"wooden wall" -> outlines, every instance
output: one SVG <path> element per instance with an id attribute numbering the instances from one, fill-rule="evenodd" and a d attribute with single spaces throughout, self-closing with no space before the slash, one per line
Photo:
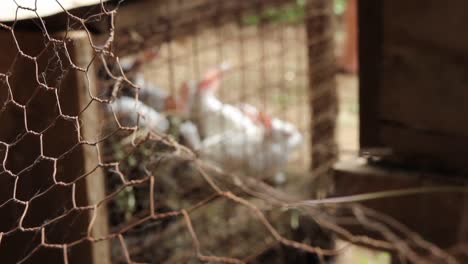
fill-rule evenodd
<path id="1" fill-rule="evenodd" d="M 466 115 L 468 108 L 468 36 L 465 32 L 468 21 L 465 11 L 468 7 L 468 2 L 461 0 L 444 1 L 432 0 L 416 0 L 412 1 L 398 0 L 386 0 L 382 1 L 362 0 L 360 4 L 360 42 L 361 80 L 360 87 L 361 123 L 361 149 L 375 155 L 407 165 L 435 169 L 468 171 L 468 124 Z"/>
<path id="2" fill-rule="evenodd" d="M 99 238 L 108 235 L 106 206 L 99 206 L 96 213 L 97 217 L 89 233 L 88 231 L 95 210 L 77 208 L 96 204 L 104 199 L 104 175 L 98 167 L 99 161 L 95 147 L 89 144 L 81 144 L 77 141 L 97 142 L 99 114 L 96 104 L 88 105 L 91 100 L 89 93 L 96 93 L 94 66 L 90 66 L 87 73 L 72 70 L 63 49 L 47 44 L 41 32 L 15 32 L 14 36 L 10 31 L 0 30 L 0 49 L 4 52 L 0 60 L 0 73 L 5 74 L 0 77 L 0 158 L 2 162 L 0 169 L 0 224 L 0 259 L 2 263 L 15 263 L 25 258 L 34 263 L 64 263 L 65 259 L 70 263 L 110 263 L 108 242 L 92 243 L 87 237 Z M 67 43 L 68 55 L 73 62 L 81 67 L 86 67 L 92 60 L 93 52 L 88 43 L 87 34 L 83 31 L 67 32 Z M 81 124 L 79 132 L 75 121 L 65 118 L 64 115 L 78 117 Z M 26 55 L 36 57 L 35 61 L 19 54 L 18 46 Z M 50 89 L 39 86 L 38 79 L 46 83 Z M 65 35 L 58 33 L 53 36 L 60 39 Z M 58 59 L 62 61 L 61 67 L 55 67 Z M 68 247 L 63 246 L 73 243 L 76 245 Z M 40 231 L 44 227 L 44 236 Z"/>

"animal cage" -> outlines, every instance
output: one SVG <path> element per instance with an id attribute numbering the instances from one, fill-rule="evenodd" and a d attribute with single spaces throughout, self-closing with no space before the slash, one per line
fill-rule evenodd
<path id="1" fill-rule="evenodd" d="M 321 229 L 304 223 L 303 217 L 294 212 L 285 213 L 252 194 L 269 188 L 294 191 L 300 197 L 312 196 L 313 180 L 329 171 L 335 158 L 334 127 L 336 112 L 336 97 L 334 88 L 333 13 L 330 2 L 325 0 L 173 1 L 85 1 L 77 6 L 63 0 L 53 1 L 56 10 L 48 12 L 39 0 L 32 5 L 11 1 L 13 15 L 0 12 L 2 48 L 8 52 L 0 61 L 0 120 L 15 125 L 0 129 L 0 212 L 11 217 L 0 221 L 0 262 L 11 263 L 45 260 L 49 263 L 121 263 L 134 261 L 149 263 L 187 263 L 210 262 L 233 263 L 283 263 L 310 259 L 299 252 L 308 252 L 321 260 L 332 249 L 316 250 L 315 245 L 330 248 L 329 240 Z M 324 237 L 324 241 L 307 242 L 310 236 Z"/>
<path id="2" fill-rule="evenodd" d="M 149 87 L 164 91 L 172 96 L 181 94 L 181 88 L 189 81 L 203 83 L 206 73 L 219 66 L 228 64 L 230 69 L 219 77 L 220 84 L 215 93 L 223 103 L 237 106 L 241 103 L 253 106 L 258 112 L 287 121 L 295 125 L 303 136 L 303 140 L 294 163 L 302 169 L 309 167 L 310 163 L 311 112 L 309 108 L 309 62 L 307 58 L 308 46 L 304 23 L 305 15 L 305 1 L 252 1 L 252 4 L 223 4 L 200 1 L 199 3 L 162 5 L 161 9 L 175 15 L 169 19 L 163 20 L 155 28 L 147 29 L 144 25 L 128 31 L 128 42 L 134 45 L 122 44 L 122 54 L 131 53 L 138 45 L 146 47 L 148 42 L 153 43 L 153 58 L 145 61 L 146 66 L 139 66 L 144 77 L 140 79 L 144 87 L 146 81 Z M 319 54 L 327 59 L 316 57 L 314 63 L 326 70 L 317 74 L 325 79 L 332 74 L 333 68 L 330 54 Z M 330 39 L 329 33 L 316 32 L 313 38 L 314 50 L 318 54 L 326 49 L 319 46 Z M 330 100 L 325 103 L 327 107 L 334 104 Z M 325 12 L 318 7 L 314 12 Z M 199 131 L 203 138 L 206 131 Z M 314 13 L 318 20 L 321 14 Z M 324 111 L 333 114 L 333 106 L 331 111 Z M 214 122 L 222 123 L 223 119 Z M 197 119 L 204 119 L 203 115 Z"/>
<path id="3" fill-rule="evenodd" d="M 230 112 L 230 106 L 242 107 L 239 103 L 251 105 L 256 116 L 260 113 L 290 122 L 296 126 L 303 138 L 291 144 L 298 144 L 294 164 L 304 171 L 309 164 L 310 154 L 309 136 L 310 118 L 308 106 L 308 89 L 305 33 L 305 29 L 301 24 L 291 23 L 271 22 L 267 24 L 257 20 L 265 11 L 248 15 L 233 14 L 232 21 L 224 24 L 214 23 L 218 18 L 195 24 L 193 29 L 182 39 L 170 39 L 159 47 L 156 58 L 147 67 L 143 67 L 145 78 L 149 83 L 156 84 L 159 89 L 165 89 L 170 94 L 181 94 L 181 89 L 189 79 L 199 83 L 210 81 L 206 75 L 212 68 L 227 65 L 227 69 L 212 82 L 220 82 L 219 87 L 207 87 L 214 90 L 215 95 L 225 106 L 218 109 L 218 105 L 199 102 L 200 106 L 195 106 L 190 110 L 195 111 L 197 107 L 205 108 L 194 118 L 200 129 L 200 136 L 206 140 L 210 140 L 210 136 L 215 137 L 212 144 L 225 149 L 216 151 L 216 147 L 210 149 L 218 154 L 216 155 L 233 157 L 249 155 L 247 145 L 256 144 L 246 134 L 250 128 L 248 123 L 240 128 L 239 135 L 245 142 L 233 142 L 227 139 L 219 139 L 218 135 L 233 128 L 229 121 L 243 123 L 242 118 L 236 119 L 237 111 Z M 239 152 L 229 156 L 226 152 L 230 148 L 238 148 L 233 150 Z M 219 117 L 211 119 L 210 115 L 218 115 L 214 111 L 224 112 Z M 222 19 L 227 19 L 225 14 L 221 13 Z M 162 32 L 166 35 L 172 35 L 172 32 Z M 269 12 L 281 12 L 274 9 Z M 291 131 L 292 138 L 295 131 Z M 257 173 L 264 171 L 260 169 Z"/>

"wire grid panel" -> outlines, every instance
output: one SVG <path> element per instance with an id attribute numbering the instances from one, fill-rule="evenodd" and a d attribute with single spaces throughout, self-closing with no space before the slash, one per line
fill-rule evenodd
<path id="1" fill-rule="evenodd" d="M 263 211 L 271 206 L 263 200 L 249 195 L 242 183 L 247 179 L 228 174 L 199 160 L 193 152 L 177 143 L 177 118 L 183 85 L 192 82 L 203 84 L 205 72 L 225 62 L 230 64 L 230 70 L 224 74 L 217 95 L 225 103 L 237 107 L 238 102 L 249 103 L 261 111 L 296 124 L 306 133 L 310 118 L 307 105 L 306 52 L 304 27 L 302 23 L 268 21 L 271 11 L 282 20 L 278 7 L 268 10 L 266 5 L 259 5 L 253 10 L 231 14 L 233 21 L 221 23 L 219 17 L 206 21 L 197 20 L 188 30 L 191 34 L 174 38 L 170 30 L 177 27 L 166 22 L 162 40 L 149 52 L 141 52 L 131 58 L 118 58 L 112 52 L 119 12 L 127 7 L 104 3 L 74 12 L 65 11 L 50 19 L 38 16 L 33 5 L 19 3 L 13 12 L 30 12 L 37 15 L 33 20 L 0 23 L 2 46 L 6 53 L 1 62 L 1 121 L 12 125 L 2 128 L 0 135 L 2 167 L 0 172 L 1 190 L 0 211 L 5 217 L 0 222 L 0 259 L 5 263 L 34 263 L 39 261 L 53 263 L 169 262 L 215 262 L 240 263 L 261 258 L 278 245 L 319 256 L 333 255 L 335 251 L 302 243 L 301 232 L 287 226 L 291 217 L 300 221 L 297 215 L 282 211 L 279 207 Z M 164 108 L 159 111 L 144 106 L 144 86 L 153 82 L 165 93 Z M 226 247 L 219 242 L 232 243 L 241 237 L 250 243 Z M 110 29 L 106 33 L 95 21 L 110 21 Z M 307 145 L 303 150 L 301 166 L 307 163 Z M 294 8 L 303 7 L 293 3 L 289 8 Z M 168 127 L 160 127 L 166 120 Z"/>

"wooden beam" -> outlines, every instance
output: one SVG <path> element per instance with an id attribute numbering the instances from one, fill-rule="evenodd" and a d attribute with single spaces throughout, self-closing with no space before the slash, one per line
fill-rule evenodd
<path id="1" fill-rule="evenodd" d="M 392 0 L 378 1 L 365 0 L 359 1 L 360 49 L 360 136 L 361 150 L 384 159 L 406 166 L 468 172 L 468 167 L 463 157 L 467 155 L 468 129 L 464 114 L 467 110 L 465 99 L 468 95 L 465 88 L 467 84 L 466 73 L 468 66 L 468 37 L 464 34 L 464 26 L 467 20 L 463 12 L 468 5 L 466 1 L 454 0 L 449 5 L 436 0 L 425 1 L 421 0 L 415 1 Z"/>
<path id="2" fill-rule="evenodd" d="M 379 139 L 378 108 L 379 91 L 381 78 L 383 33 L 383 12 L 382 1 L 366 0 L 358 0 L 358 20 L 359 64 L 359 107 L 360 128 L 359 138 L 361 150 L 365 150 L 377 148 L 382 146 Z"/>
<path id="3" fill-rule="evenodd" d="M 468 194 L 449 192 L 445 193 L 432 193 L 377 199 L 361 203 L 368 207 L 393 218 L 405 225 L 429 241 L 443 248 L 447 249 L 460 241 L 460 232 L 465 224 L 462 217 L 465 206 L 461 201 L 468 198 Z M 336 164 L 334 173 L 335 191 L 333 195 L 338 197 L 359 194 L 409 188 L 419 188 L 423 186 L 430 186 L 451 185 L 456 186 L 468 184 L 462 177 L 455 175 L 448 175 L 406 170 L 387 166 L 375 165 L 356 160 L 354 161 L 340 162 Z M 354 233 L 366 235 L 379 239 L 383 238 L 374 232 L 355 226 L 349 226 L 349 230 Z M 452 181 L 447 181 L 448 177 Z"/>
<path id="4" fill-rule="evenodd" d="M 258 15 L 269 7 L 279 6 L 289 4 L 295 4 L 295 1 L 287 0 L 261 0 L 249 1 L 227 0 L 223 1 L 213 0 L 201 0 L 179 1 L 164 0 L 158 1 L 142 0 L 140 1 L 131 1 L 122 3 L 116 16 L 115 31 L 116 38 L 113 44 L 113 52 L 118 55 L 122 56 L 137 52 L 143 49 L 156 46 L 166 41 L 187 36 L 207 26 L 221 25 L 227 23 L 235 23 L 239 21 L 239 16 L 242 15 L 254 14 Z"/>
<path id="5" fill-rule="evenodd" d="M 311 114 L 311 124 L 310 128 L 311 132 L 311 169 L 317 176 L 329 174 L 333 164 L 336 160 L 337 154 L 337 146 L 335 138 L 335 133 L 338 104 L 335 77 L 336 68 L 335 65 L 334 44 L 334 17 L 332 12 L 328 12 L 332 9 L 331 1 L 314 1 L 306 5 L 306 26 L 308 50 L 309 103 Z"/>
<path id="6" fill-rule="evenodd" d="M 81 114 L 80 119 L 82 123 L 81 130 L 81 135 L 84 140 L 91 142 L 98 142 L 102 127 L 103 113 L 99 111 L 103 108 L 95 102 L 88 105 L 92 100 L 90 94 L 97 95 L 99 91 L 96 68 L 94 64 L 91 64 L 86 75 L 82 73 L 76 75 L 76 85 L 75 89 L 77 90 L 80 109 L 87 107 Z M 94 53 L 84 30 L 77 32 L 70 32 L 66 35 L 73 41 L 73 47 L 70 52 L 73 60 L 78 65 L 82 67 L 88 66 L 93 60 Z M 86 177 L 86 191 L 87 203 L 91 205 L 96 205 L 105 199 L 106 195 L 105 175 L 103 171 L 99 169 L 95 172 Z M 104 204 L 97 208 L 95 220 L 91 234 L 93 238 L 98 238 L 106 236 L 109 232 L 108 221 L 109 214 L 106 205 Z M 110 241 L 103 241 L 92 245 L 92 253 L 93 263 L 106 264 L 111 264 L 110 245 Z M 96 148 L 92 147 L 83 147 L 84 165 L 86 171 L 92 171 L 98 164 L 99 158 Z"/>
<path id="7" fill-rule="evenodd" d="M 92 205 L 104 198 L 103 174 L 98 169 L 80 181 L 78 177 L 91 171 L 99 159 L 90 152 L 96 147 L 85 144 L 79 144 L 80 140 L 96 140 L 99 125 L 97 108 L 93 105 L 84 110 L 90 100 L 88 91 L 95 92 L 95 80 L 93 66 L 85 73 L 72 69 L 62 45 L 48 43 L 42 33 L 34 32 L 15 32 L 14 37 L 10 31 L 0 31 L 2 58 L 0 62 L 0 73 L 4 74 L 0 81 L 0 102 L 3 107 L 0 111 L 1 124 L 11 124 L 0 126 L 0 146 L 8 148 L 8 152 L 0 150 L 4 163 L 0 168 L 0 192 L 5 194 L 0 201 L 0 214 L 4 216 L 0 220 L 0 232 L 4 233 L 0 242 L 0 259 L 6 263 L 15 263 L 33 252 L 28 258 L 31 262 L 63 263 L 63 249 L 39 247 L 37 251 L 32 251 L 41 244 L 41 238 L 47 243 L 65 245 L 86 237 L 93 210 L 76 210 L 77 206 Z M 108 246 L 107 242 L 94 245 L 85 241 L 67 249 L 68 258 L 71 263 L 110 263 Z M 80 66 L 86 66 L 90 62 L 93 55 L 88 43 L 86 34 L 82 32 L 68 32 L 66 42 L 69 56 L 74 63 Z M 95 222 L 91 236 L 97 236 L 107 233 L 107 217 L 103 215 Z M 77 130 L 78 124 L 75 119 L 64 116 L 80 117 L 81 139 Z M 22 52 L 37 59 L 34 60 L 20 55 L 15 40 Z M 38 80 L 47 84 L 50 90 L 40 86 Z M 101 207 L 97 214 L 105 214 L 105 208 Z M 20 225 L 31 230 L 14 229 Z M 42 238 L 40 227 L 46 227 Z M 64 186 L 53 181 L 68 183 Z M 64 34 L 56 34 L 58 39 Z"/>
<path id="8" fill-rule="evenodd" d="M 115 18 L 115 26 L 113 30 L 115 38 L 112 44 L 112 52 L 119 56 L 123 56 L 136 53 L 144 49 L 156 46 L 171 39 L 183 37 L 196 32 L 197 28 L 201 29 L 207 25 L 221 25 L 225 23 L 238 22 L 240 14 L 244 15 L 253 14 L 258 15 L 270 7 L 297 3 L 292 0 L 259 0 L 249 1 L 227 0 L 223 1 L 213 0 L 197 0 L 183 1 L 161 0 L 157 1 L 151 0 L 133 0 L 120 3 Z M 104 44 L 110 34 L 111 24 L 110 15 L 103 14 L 100 4 L 72 9 L 67 12 L 84 19 L 94 16 L 86 25 L 87 29 L 95 34 L 94 40 L 98 46 Z M 70 26 L 70 16 L 64 12 L 42 18 L 49 33 L 64 31 Z M 14 27 L 19 31 L 39 31 L 40 19 L 30 19 L 16 22 Z M 117 1 L 107 1 L 105 5 L 109 11 L 117 7 Z M 75 24 L 74 29 L 81 29 L 81 25 Z M 13 23 L 7 21 L 7 26 Z M 98 13 L 103 15 L 97 17 Z"/>

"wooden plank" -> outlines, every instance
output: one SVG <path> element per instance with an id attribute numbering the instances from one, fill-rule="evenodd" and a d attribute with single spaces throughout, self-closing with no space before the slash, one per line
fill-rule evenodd
<path id="1" fill-rule="evenodd" d="M 456 0 L 448 4 L 435 0 L 427 1 L 418 0 L 409 2 L 401 0 L 371 1 L 360 1 L 360 111 L 360 142 L 362 151 L 370 150 L 370 154 L 411 166 L 431 167 L 437 169 L 468 171 L 468 167 L 461 157 L 465 156 L 468 143 L 468 127 L 464 114 L 468 110 L 465 101 L 468 95 L 465 88 L 468 82 L 465 74 L 468 69 L 468 38 L 463 30 L 467 20 L 462 11 L 468 7 L 467 1 Z M 381 148 L 388 151 L 380 152 Z"/>
<path id="2" fill-rule="evenodd" d="M 2 77 L 0 98 L 2 105 L 7 101 L 5 108 L 0 111 L 0 119 L 12 125 L 0 127 L 0 141 L 8 145 L 8 154 L 2 153 L 5 163 L 4 169 L 0 167 L 0 183 L 0 192 L 6 194 L 3 202 L 14 197 L 19 201 L 10 200 L 5 206 L 0 207 L 1 214 L 10 216 L 0 219 L 0 232 L 4 232 L 0 245 L 0 259 L 6 263 L 14 263 L 24 257 L 41 243 L 41 230 L 23 231 L 17 229 L 6 234 L 16 226 L 21 215 L 25 211 L 22 226 L 31 228 L 45 226 L 45 243 L 67 244 L 87 236 L 87 231 L 91 218 L 91 210 L 82 211 L 74 210 L 73 200 L 79 206 L 91 204 L 103 199 L 103 176 L 99 170 L 80 181 L 76 178 L 89 171 L 93 163 L 97 163 L 96 156 L 87 155 L 87 145 L 78 145 L 78 134 L 75 121 L 65 118 L 64 115 L 77 116 L 85 106 L 85 101 L 81 95 L 94 88 L 92 67 L 88 73 L 89 83 L 84 74 L 71 69 L 63 49 L 45 43 L 43 33 L 15 32 L 15 37 L 8 31 L 0 31 L 0 45 L 3 56 L 0 62 L 0 73 L 8 73 L 8 83 L 6 75 Z M 109 254 L 107 249 L 99 249 L 88 243 L 82 243 L 67 250 L 70 263 L 106 263 Z M 67 46 L 70 56 L 78 64 L 89 60 L 92 56 L 85 33 L 68 32 Z M 63 263 L 63 249 L 49 249 L 42 247 L 28 258 L 33 262 Z M 84 136 L 89 139 L 96 135 L 98 126 L 97 122 L 95 109 L 89 107 L 80 118 Z M 107 227 L 102 217 L 95 225 L 95 229 L 105 234 Z M 24 53 L 30 56 L 37 56 L 37 70 L 33 60 L 19 54 L 14 38 Z M 75 197 L 71 183 L 65 186 L 54 183 L 54 174 L 57 181 L 69 183 L 75 182 Z M 51 87 L 56 89 L 46 89 L 38 85 L 37 78 Z M 3 95 L 8 90 L 14 100 Z M 50 220 L 62 215 L 65 216 L 51 223 Z M 28 204 L 27 212 L 21 201 Z M 63 114 L 59 115 L 58 102 Z M 8 179 L 16 179 L 13 184 Z"/>
<path id="3" fill-rule="evenodd" d="M 375 111 L 379 113 L 380 140 L 383 144 L 391 148 L 395 153 L 394 157 L 407 164 L 411 163 L 415 166 L 431 167 L 437 169 L 468 171 L 464 158 L 468 153 L 468 127 L 464 113 L 468 110 L 465 98 L 468 98 L 466 72 L 468 68 L 468 38 L 464 32 L 464 26 L 468 20 L 462 11 L 468 7 L 468 2 L 458 0 L 452 1 L 449 5 L 433 0 L 429 1 L 384 1 L 384 17 L 386 17 L 383 27 L 385 39 L 383 60 L 384 66 L 381 70 L 381 84 L 379 88 L 378 107 Z M 397 17 L 390 15 L 399 13 Z"/>
<path id="4" fill-rule="evenodd" d="M 395 197 L 364 202 L 362 204 L 397 220 L 419 234 L 424 238 L 443 248 L 448 248 L 460 241 L 460 226 L 464 224 L 462 218 L 464 205 L 459 202 L 468 196 L 460 193 L 449 193 L 438 193 L 422 194 L 409 196 Z M 451 185 L 466 185 L 468 182 L 461 177 L 454 177 L 457 175 L 447 175 L 399 169 L 398 168 L 372 165 L 357 161 L 350 161 L 336 163 L 334 177 L 336 191 L 333 196 L 342 196 L 374 192 L 426 186 Z M 355 226 L 349 226 L 351 232 L 367 235 L 376 238 L 382 238 L 377 234 Z M 440 217 L 440 212 L 443 212 L 443 217 Z M 447 178 L 453 179 L 447 182 Z"/>
<path id="5" fill-rule="evenodd" d="M 14 24 L 16 32 L 22 31 L 27 32 L 46 30 L 50 34 L 59 33 L 68 30 L 70 31 L 75 30 L 84 30 L 84 29 L 81 23 L 71 18 L 70 14 L 79 18 L 85 20 L 86 29 L 97 34 L 109 34 L 110 22 L 110 15 L 95 16 L 98 14 L 103 14 L 102 9 L 100 5 L 91 5 L 79 7 L 66 11 L 69 13 L 62 12 L 52 15 L 39 18 L 35 15 L 34 18 L 22 20 L 1 22 L 11 27 Z M 107 3 L 105 6 L 109 9 L 113 8 L 112 3 Z"/>
<path id="6" fill-rule="evenodd" d="M 468 8 L 468 2 L 460 0 L 455 0 L 448 4 L 433 0 L 427 1 L 420 0 L 409 3 L 405 1 L 385 1 L 385 19 L 384 29 L 385 39 L 383 60 L 386 66 L 382 68 L 382 75 L 383 79 L 381 83 L 378 112 L 381 120 L 395 121 L 411 129 L 415 128 L 449 136 L 466 137 L 464 141 L 468 141 L 468 125 L 464 114 L 468 109 L 465 98 L 468 98 L 466 72 L 468 68 L 468 37 L 464 33 L 466 24 L 468 20 L 461 10 Z M 396 17 L 389 18 L 396 13 L 400 14 Z"/>
<path id="7" fill-rule="evenodd" d="M 462 215 L 460 219 L 459 231 L 458 242 L 461 244 L 467 244 L 468 242 L 468 196 L 465 196 L 461 204 L 461 209 Z"/>
<path id="8" fill-rule="evenodd" d="M 83 125 L 81 127 L 81 135 L 84 140 L 91 142 L 98 142 L 102 125 L 103 115 L 100 111 L 101 107 L 95 102 L 87 106 L 92 99 L 90 94 L 95 95 L 99 94 L 97 75 L 95 64 L 91 64 L 86 75 L 82 73 L 76 78 L 76 89 L 78 93 L 78 97 L 80 108 L 88 107 L 82 113 L 80 118 Z M 73 40 L 74 44 L 71 50 L 71 55 L 76 64 L 82 67 L 86 67 L 93 60 L 94 52 L 84 31 L 70 32 L 66 35 Z M 103 171 L 99 169 L 94 173 L 90 174 L 86 179 L 86 191 L 87 203 L 91 205 L 96 205 L 105 199 L 106 195 L 105 175 Z M 96 216 L 91 234 L 93 238 L 100 238 L 109 234 L 108 217 L 110 217 L 105 203 L 94 212 Z M 92 250 L 93 263 L 106 264 L 111 264 L 110 245 L 110 241 L 102 241 L 93 245 Z M 85 171 L 92 171 L 98 164 L 99 159 L 98 154 L 95 148 L 88 147 L 83 148 L 84 164 Z"/>
<path id="9" fill-rule="evenodd" d="M 380 126 L 380 133 L 381 140 L 391 147 L 391 151 L 389 156 L 382 156 L 386 160 L 412 167 L 445 171 L 451 171 L 468 172 L 466 165 L 466 158 L 468 155 L 468 143 L 465 138 L 452 135 L 434 133 L 433 131 L 423 130 L 412 127 L 404 126 L 397 123 L 382 123 Z"/>
<path id="10" fill-rule="evenodd" d="M 293 0 L 260 0 L 246 1 L 228 0 L 224 1 L 212 0 L 186 0 L 180 1 L 162 0 L 158 1 L 148 0 L 133 0 L 120 3 L 115 19 L 115 27 L 113 28 L 114 40 L 112 44 L 112 52 L 120 57 L 138 52 L 147 48 L 156 46 L 171 39 L 183 37 L 194 33 L 198 30 L 207 26 L 220 25 L 227 23 L 238 23 L 240 15 L 259 14 L 271 7 L 297 3 Z M 83 18 L 94 17 L 86 25 L 88 30 L 96 34 L 93 39 L 96 45 L 103 45 L 109 37 L 111 25 L 110 15 L 95 16 L 103 13 L 100 5 L 92 5 L 73 9 L 67 11 L 78 17 Z M 43 18 L 48 32 L 51 33 L 66 30 L 69 26 L 70 16 L 64 12 Z M 40 30 L 40 21 L 36 19 L 18 21 L 15 25 L 16 29 L 25 31 Z M 117 1 L 108 1 L 105 6 L 109 10 L 115 9 Z M 82 29 L 79 24 L 74 24 L 73 29 Z M 326 12 L 331 13 L 331 9 Z"/>
<path id="11" fill-rule="evenodd" d="M 383 10 L 382 1 L 366 0 L 358 0 L 358 14 L 359 70 L 359 103 L 360 107 L 359 111 L 360 127 L 359 141 L 361 150 L 365 150 L 382 147 L 379 139 L 378 132 L 379 127 L 378 120 L 378 106 L 379 90 L 381 82 L 382 51 L 383 39 Z"/>
<path id="12" fill-rule="evenodd" d="M 80 1 L 72 0 L 60 0 L 58 5 L 57 0 L 42 0 L 40 1 L 29 2 L 25 1 L 5 1 L 2 5 L 2 9 L 0 9 L 0 21 L 2 22 L 6 21 L 23 20 L 37 18 L 37 16 L 44 17 L 51 16 L 63 12 L 64 8 L 66 10 L 74 9 L 85 6 L 89 6 L 99 4 L 101 0 L 78 0 Z M 103 3 L 109 0 L 102 0 Z M 32 9 L 36 9 L 36 12 L 32 11 Z M 24 8 L 18 8 L 19 6 Z"/>
<path id="13" fill-rule="evenodd" d="M 327 175 L 330 171 L 332 163 L 336 160 L 337 154 L 337 147 L 335 137 L 336 120 L 338 104 L 335 77 L 335 57 L 333 52 L 334 48 L 334 35 L 330 33 L 334 31 L 334 22 L 332 13 L 328 13 L 327 10 L 331 10 L 332 6 L 330 1 L 314 1 L 306 4 L 306 27 L 308 50 L 309 102 L 311 114 L 311 147 L 312 151 L 311 156 L 311 169 L 317 176 Z"/>
<path id="14" fill-rule="evenodd" d="M 116 19 L 115 31 L 117 36 L 113 45 L 113 50 L 115 54 L 122 56 L 140 51 L 141 49 L 156 46 L 169 39 L 180 38 L 194 33 L 198 30 L 207 26 L 220 25 L 227 23 L 235 23 L 239 21 L 239 15 L 256 14 L 258 15 L 269 7 L 278 6 L 288 4 L 295 4 L 295 1 L 289 0 L 260 0 L 248 1 L 228 0 L 224 1 L 212 0 L 194 0 L 172 1 L 168 0 L 158 1 L 144 0 L 142 1 L 134 1 L 124 2 L 119 9 Z M 140 11 L 145 9 L 145 13 Z"/>
<path id="15" fill-rule="evenodd" d="M 464 11 L 468 5 L 467 1 L 461 0 L 454 0 L 445 3 L 437 0 L 414 0 L 410 2 L 402 0 L 384 0 L 383 4 L 385 24 L 385 44 L 395 43 L 395 40 L 406 42 L 407 44 L 416 45 L 421 48 L 429 47 L 453 54 L 461 54 L 468 55 L 468 36 L 464 34 L 466 25 L 467 18 Z M 394 12 L 398 12 L 398 16 L 396 16 Z"/>

